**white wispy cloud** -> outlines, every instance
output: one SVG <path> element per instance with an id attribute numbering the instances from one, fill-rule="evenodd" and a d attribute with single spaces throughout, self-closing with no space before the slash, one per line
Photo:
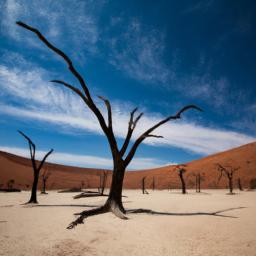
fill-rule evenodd
<path id="1" fill-rule="evenodd" d="M 76 52 L 81 54 L 82 47 L 86 46 L 83 51 L 94 53 L 98 50 L 96 45 L 99 39 L 99 29 L 97 23 L 97 14 L 104 4 L 104 1 L 74 1 L 64 0 L 60 1 L 48 0 L 41 1 L 41 0 L 26 1 L 20 0 L 5 0 L 1 5 L 1 11 L 0 9 L 2 31 L 1 32 L 15 40 L 29 43 L 36 46 L 36 42 L 31 39 L 31 35 L 20 30 L 20 28 L 14 23 L 18 20 L 21 20 L 34 26 L 38 26 L 43 32 L 47 34 L 48 38 L 58 43 L 58 45 L 67 46 L 67 38 L 69 47 L 72 46 L 78 50 Z"/>
<path id="2" fill-rule="evenodd" d="M 112 169 L 113 165 L 112 163 L 112 159 L 108 158 L 95 156 L 91 155 L 85 155 L 75 154 L 64 152 L 54 152 L 48 157 L 47 161 L 53 163 L 68 165 L 73 166 L 97 168 L 107 168 Z M 154 158 L 137 158 L 135 157 L 132 162 L 128 167 L 128 169 L 135 170 L 151 168 L 157 167 L 165 165 L 176 164 L 174 163 L 167 163 L 161 160 Z M 29 158 L 30 158 L 29 150 L 27 148 L 13 147 L 0 146 L 0 150 L 6 152 Z M 47 152 L 39 150 L 36 153 L 36 159 L 41 160 Z"/>
<path id="3" fill-rule="evenodd" d="M 2 89 L 2 97 L 3 102 L 0 107 L 0 112 L 20 118 L 24 120 L 28 119 L 51 123 L 63 127 L 67 127 L 89 131 L 92 133 L 102 135 L 102 132 L 96 119 L 92 114 L 75 95 L 52 85 L 48 83 L 48 79 L 45 80 L 45 71 L 36 68 L 25 72 L 16 68 L 9 68 L 6 66 L 0 66 L 0 85 Z M 249 142 L 256 141 L 254 137 L 240 133 L 222 129 L 205 127 L 195 123 L 184 120 L 179 120 L 165 125 L 159 128 L 156 133 L 165 137 L 162 139 L 151 138 L 144 141 L 146 144 L 154 146 L 164 146 L 181 148 L 193 152 L 203 154 L 209 154 L 232 148 Z M 113 124 L 115 133 L 118 138 L 124 138 L 126 134 L 129 115 L 129 110 L 121 105 L 114 102 L 113 107 Z M 133 139 L 138 136 L 147 129 L 163 118 L 162 114 L 156 113 L 145 113 L 145 115 L 139 123 L 135 130 Z M 11 97 L 14 102 L 19 103 L 19 106 L 5 102 L 5 99 Z M 23 104 L 20 103 L 21 99 Z"/>
<path id="4" fill-rule="evenodd" d="M 109 61 L 113 66 L 122 71 L 130 77 L 136 80 L 151 83 L 160 83 L 162 84 L 166 83 L 171 75 L 172 74 L 163 60 L 164 49 L 165 49 L 164 35 L 161 31 L 154 29 L 149 29 L 137 19 L 133 19 L 124 25 L 118 18 L 114 19 L 114 24 L 112 19 L 112 24 L 116 25 L 116 20 L 118 20 L 117 24 L 127 28 L 124 32 L 115 36 L 111 37 L 108 41 L 110 49 L 110 57 Z"/>

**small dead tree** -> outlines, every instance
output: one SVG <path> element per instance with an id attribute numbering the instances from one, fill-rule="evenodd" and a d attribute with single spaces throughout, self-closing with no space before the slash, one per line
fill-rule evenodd
<path id="1" fill-rule="evenodd" d="M 118 218 L 127 219 L 125 215 L 126 212 L 123 206 L 122 199 L 122 192 L 124 176 L 127 167 L 132 160 L 138 148 L 145 139 L 150 138 L 162 138 L 162 136 L 154 135 L 153 132 L 159 127 L 172 120 L 180 119 L 182 114 L 189 109 L 195 109 L 201 111 L 201 109 L 194 105 L 189 105 L 182 108 L 174 115 L 171 115 L 155 124 L 140 135 L 130 147 L 129 146 L 132 136 L 138 122 L 144 114 L 140 113 L 136 118 L 135 115 L 138 109 L 136 107 L 130 114 L 130 118 L 128 124 L 127 134 L 121 147 L 119 148 L 113 129 L 112 122 L 112 109 L 109 100 L 101 96 L 98 97 L 105 104 L 107 111 L 107 118 L 105 119 L 103 114 L 97 106 L 83 77 L 74 66 L 70 58 L 65 53 L 49 42 L 39 30 L 20 21 L 16 22 L 16 24 L 25 29 L 33 33 L 51 50 L 63 59 L 67 65 L 69 70 L 81 87 L 80 89 L 62 80 L 52 80 L 53 83 L 62 85 L 75 93 L 91 111 L 96 117 L 103 132 L 107 139 L 111 152 L 113 160 L 113 165 L 112 180 L 110 188 L 110 192 L 107 200 L 103 206 L 93 209 L 84 211 L 78 214 L 80 216 L 68 226 L 68 229 L 74 228 L 77 224 L 81 224 L 86 217 L 101 214 L 108 212 L 113 212 Z"/>
<path id="2" fill-rule="evenodd" d="M 14 179 L 10 179 L 9 181 L 8 179 L 7 185 L 7 189 L 13 189 L 14 183 L 15 185 L 15 180 Z"/>
<path id="3" fill-rule="evenodd" d="M 46 169 L 42 175 L 41 177 L 42 179 L 42 187 L 41 194 L 47 194 L 46 191 L 46 185 L 47 181 L 51 174 L 51 173 L 50 171 Z"/>
<path id="4" fill-rule="evenodd" d="M 152 189 L 154 192 L 155 188 L 155 177 L 153 175 L 152 182 Z"/>
<path id="5" fill-rule="evenodd" d="M 223 175 L 224 174 L 228 180 L 228 186 L 230 194 L 233 194 L 233 180 L 234 174 L 240 167 L 233 168 L 232 166 L 228 165 L 229 166 L 224 166 L 218 163 L 217 164 L 217 170 L 220 174 L 219 179 L 218 177 L 218 182 L 220 181 Z"/>
<path id="6" fill-rule="evenodd" d="M 199 193 L 201 192 L 201 183 L 204 179 L 204 172 L 202 175 L 199 171 L 198 173 L 191 173 L 191 175 L 195 177 L 196 192 Z"/>
<path id="7" fill-rule="evenodd" d="M 173 169 L 178 172 L 178 176 L 179 176 L 181 182 L 182 194 L 186 194 L 186 185 L 184 177 L 184 173 L 186 172 L 186 168 L 185 170 L 186 165 L 178 165 Z"/>
<path id="8" fill-rule="evenodd" d="M 145 187 L 145 183 L 146 177 L 147 176 L 143 177 L 141 182 L 142 188 L 142 193 L 145 194 L 149 194 L 146 189 Z"/>
<path id="9" fill-rule="evenodd" d="M 103 171 L 100 175 L 100 182 L 99 186 L 98 191 L 100 195 L 104 195 L 104 193 L 106 185 L 108 173 L 107 171 Z"/>
<path id="10" fill-rule="evenodd" d="M 30 153 L 31 160 L 33 171 L 34 176 L 33 183 L 31 191 L 31 195 L 30 200 L 26 203 L 38 203 L 37 200 L 37 188 L 39 177 L 40 171 L 42 168 L 47 158 L 53 151 L 53 149 L 52 149 L 47 153 L 45 155 L 41 162 L 38 165 L 35 159 L 36 150 L 36 146 L 35 145 L 29 137 L 22 132 L 20 131 L 18 131 L 28 142 Z"/>
<path id="11" fill-rule="evenodd" d="M 242 183 L 241 182 L 241 178 L 238 178 L 237 183 L 238 183 L 238 187 L 240 191 L 243 191 Z"/>

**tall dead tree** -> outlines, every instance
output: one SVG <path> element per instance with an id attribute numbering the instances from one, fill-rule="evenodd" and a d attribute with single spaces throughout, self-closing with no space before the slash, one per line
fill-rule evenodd
<path id="1" fill-rule="evenodd" d="M 143 112 L 136 116 L 135 115 L 138 109 L 136 107 L 130 114 L 130 118 L 128 124 L 127 134 L 121 147 L 119 149 L 114 133 L 112 125 L 112 110 L 109 100 L 99 95 L 99 99 L 103 101 L 107 110 L 107 118 L 106 120 L 93 99 L 84 79 L 77 69 L 74 66 L 70 58 L 65 53 L 49 42 L 39 30 L 24 23 L 19 21 L 17 24 L 23 28 L 34 33 L 47 47 L 62 58 L 67 65 L 69 70 L 81 87 L 80 89 L 73 85 L 61 80 L 52 80 L 51 83 L 59 84 L 67 88 L 77 94 L 87 107 L 90 109 L 97 119 L 101 128 L 107 139 L 111 152 L 113 160 L 113 168 L 112 179 L 109 196 L 104 205 L 98 208 L 79 213 L 80 216 L 68 226 L 69 229 L 74 227 L 78 224 L 83 223 L 84 218 L 90 216 L 109 212 L 113 212 L 118 218 L 127 219 L 122 201 L 122 191 L 124 175 L 127 167 L 133 158 L 140 144 L 147 138 L 162 138 L 162 136 L 154 135 L 152 132 L 162 125 L 172 120 L 181 119 L 181 114 L 190 109 L 195 109 L 201 111 L 201 109 L 194 105 L 189 105 L 182 108 L 175 115 L 171 115 L 155 124 L 140 135 L 130 147 L 129 146 L 132 136 L 138 122 L 142 118 Z"/>
<path id="2" fill-rule="evenodd" d="M 141 181 L 142 189 L 142 193 L 145 194 L 149 194 L 146 189 L 145 187 L 145 183 L 146 177 L 147 176 L 143 177 Z"/>
<path id="3" fill-rule="evenodd" d="M 184 173 L 186 172 L 186 168 L 185 170 L 186 165 L 178 165 L 173 169 L 178 172 L 178 176 L 179 176 L 181 182 L 182 194 L 186 194 L 186 185 L 184 177 Z"/>
<path id="4" fill-rule="evenodd" d="M 45 155 L 41 162 L 38 165 L 35 159 L 36 150 L 36 146 L 35 145 L 29 137 L 22 132 L 20 131 L 18 131 L 28 142 L 30 153 L 31 160 L 33 171 L 34 176 L 33 183 L 31 191 L 31 195 L 30 200 L 26 203 L 38 203 L 37 200 L 37 189 L 40 171 L 42 168 L 47 158 L 53 151 L 53 149 L 52 149 L 47 153 Z"/>
<path id="5" fill-rule="evenodd" d="M 42 187 L 41 194 L 47 194 L 46 191 L 46 187 L 47 181 L 51 174 L 51 173 L 50 171 L 46 169 L 41 176 L 42 180 Z"/>
<path id="6" fill-rule="evenodd" d="M 233 195 L 233 181 L 234 173 L 241 167 L 237 167 L 235 168 L 229 165 L 224 167 L 224 166 L 218 163 L 217 164 L 217 170 L 220 174 L 219 179 L 218 177 L 218 182 L 220 181 L 223 175 L 224 174 L 228 180 L 228 187 L 231 195 L 232 193 Z"/>

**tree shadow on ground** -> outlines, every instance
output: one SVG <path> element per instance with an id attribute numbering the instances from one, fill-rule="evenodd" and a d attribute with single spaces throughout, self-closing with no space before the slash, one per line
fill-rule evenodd
<path id="1" fill-rule="evenodd" d="M 40 204 L 37 204 L 33 205 L 26 205 L 27 208 L 38 207 L 87 207 L 91 208 L 93 207 L 97 207 L 100 205 L 93 205 L 77 204 L 62 204 L 56 205 L 58 204 L 52 205 Z"/>
<path id="2" fill-rule="evenodd" d="M 237 207 L 235 208 L 230 208 L 218 211 L 212 212 L 202 212 L 184 213 L 179 213 L 161 212 L 155 211 L 148 209 L 141 209 L 143 208 L 135 209 L 126 210 L 127 214 L 138 214 L 143 213 L 153 215 L 157 215 L 176 216 L 212 216 L 221 217 L 234 218 L 238 218 L 238 217 L 227 215 L 222 214 L 222 213 L 234 210 L 243 209 L 247 207 Z"/>

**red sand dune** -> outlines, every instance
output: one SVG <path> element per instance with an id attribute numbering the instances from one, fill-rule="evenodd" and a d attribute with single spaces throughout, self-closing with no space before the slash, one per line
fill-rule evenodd
<path id="1" fill-rule="evenodd" d="M 218 180 L 219 174 L 216 170 L 215 164 L 219 163 L 223 165 L 230 164 L 235 167 L 241 166 L 235 174 L 234 179 L 234 186 L 237 187 L 237 179 L 240 177 L 243 187 L 249 187 L 250 180 L 256 178 L 256 141 L 236 148 L 187 163 L 187 171 L 185 176 L 189 189 L 195 186 L 195 179 L 190 173 L 199 171 L 205 174 L 205 179 L 202 183 L 202 188 L 223 188 L 227 187 L 227 182 L 224 176 L 219 183 Z M 97 188 L 100 181 L 99 174 L 103 171 L 99 169 L 81 168 L 48 163 L 44 167 L 51 171 L 51 175 L 48 181 L 48 189 L 55 189 L 76 187 L 80 187 L 83 180 L 85 188 Z M 155 178 L 155 187 L 158 189 L 179 188 L 180 185 L 176 170 L 174 170 L 175 166 L 166 166 L 157 168 L 138 171 L 127 171 L 125 177 L 124 184 L 124 188 L 137 189 L 141 187 L 141 180 L 146 175 L 146 187 L 151 189 L 153 177 Z M 16 188 L 26 189 L 31 186 L 33 175 L 30 159 L 25 158 L 4 152 L 0 152 L 0 184 L 6 184 L 9 179 L 14 179 Z M 108 187 L 112 178 L 110 174 L 107 181 Z M 38 186 L 41 187 L 41 181 Z"/>

